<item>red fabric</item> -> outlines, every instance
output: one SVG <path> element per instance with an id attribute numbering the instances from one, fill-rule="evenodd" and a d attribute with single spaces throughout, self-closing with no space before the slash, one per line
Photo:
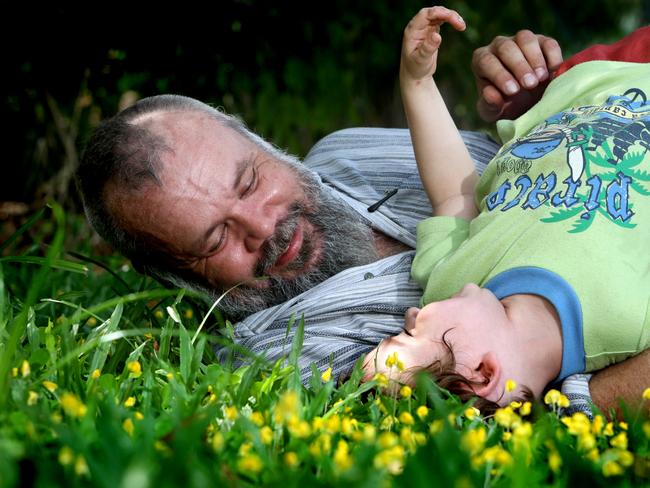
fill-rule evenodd
<path id="1" fill-rule="evenodd" d="M 600 44 L 594 45 L 576 54 L 564 61 L 552 76 L 557 77 L 572 67 L 583 62 L 595 60 L 605 60 L 646 63 L 650 63 L 650 26 L 646 26 L 638 29 L 615 43 L 608 45 Z"/>

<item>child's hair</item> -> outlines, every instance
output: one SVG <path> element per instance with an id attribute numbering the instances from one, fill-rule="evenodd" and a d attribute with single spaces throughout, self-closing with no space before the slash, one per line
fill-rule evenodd
<path id="1" fill-rule="evenodd" d="M 474 398 L 477 399 L 473 406 L 481 411 L 482 415 L 491 415 L 500 407 L 497 403 L 479 396 L 474 391 L 474 386 L 482 385 L 482 383 L 477 381 L 473 381 L 456 372 L 456 361 L 454 353 L 451 346 L 445 336 L 448 331 L 442 336 L 442 342 L 446 349 L 448 354 L 444 358 L 437 360 L 422 370 L 430 374 L 439 386 L 458 396 L 464 403 Z M 533 401 L 534 396 L 531 390 L 524 385 L 520 385 L 523 391 L 522 397 L 515 397 L 511 401 Z"/>

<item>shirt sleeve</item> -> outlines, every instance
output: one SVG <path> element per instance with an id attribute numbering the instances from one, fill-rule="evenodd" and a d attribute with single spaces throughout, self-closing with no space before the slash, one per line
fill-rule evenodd
<path id="1" fill-rule="evenodd" d="M 417 226 L 417 235 L 416 252 L 411 271 L 412 278 L 424 289 L 434 268 L 440 261 L 458 248 L 467 238 L 469 234 L 469 221 L 456 217 L 440 216 L 442 217 L 432 217 L 422 221 Z"/>

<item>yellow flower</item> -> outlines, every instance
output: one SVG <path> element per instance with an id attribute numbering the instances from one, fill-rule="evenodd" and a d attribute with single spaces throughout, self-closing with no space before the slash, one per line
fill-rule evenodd
<path id="1" fill-rule="evenodd" d="M 643 425 L 643 430 L 647 438 L 650 439 L 650 421 L 645 421 Z"/>
<path id="2" fill-rule="evenodd" d="M 193 317 L 193 310 L 191 309 L 186 309 L 184 313 L 184 317 L 187 319 L 192 319 Z"/>
<path id="3" fill-rule="evenodd" d="M 582 434 L 577 437 L 577 446 L 578 450 L 583 452 L 591 450 L 596 447 L 596 439 L 591 433 L 587 432 L 587 433 Z"/>
<path id="4" fill-rule="evenodd" d="M 479 453 L 484 447 L 487 436 L 486 429 L 482 426 L 474 429 L 467 430 L 462 436 L 461 439 L 461 446 L 468 452 L 473 455 Z"/>
<path id="5" fill-rule="evenodd" d="M 18 376 L 18 369 L 17 367 L 13 367 L 11 370 L 11 376 L 15 378 L 16 377 Z"/>
<path id="6" fill-rule="evenodd" d="M 71 448 L 67 446 L 63 446 L 60 450 L 58 456 L 58 460 L 61 465 L 66 466 L 72 463 L 74 459 L 74 454 Z"/>
<path id="7" fill-rule="evenodd" d="M 124 401 L 124 406 L 128 408 L 132 407 L 135 405 L 136 401 L 135 397 L 131 396 Z"/>
<path id="8" fill-rule="evenodd" d="M 341 422 L 339 414 L 334 414 L 325 420 L 324 425 L 325 430 L 333 434 L 339 432 L 341 428 Z"/>
<path id="9" fill-rule="evenodd" d="M 555 473 L 558 473 L 562 465 L 562 460 L 559 454 L 556 450 L 552 450 L 549 454 L 548 461 L 549 468 Z"/>
<path id="10" fill-rule="evenodd" d="M 38 400 L 39 396 L 37 392 L 29 390 L 28 394 L 27 405 L 32 406 L 36 404 Z"/>
<path id="11" fill-rule="evenodd" d="M 519 414 L 522 416 L 529 416 L 532 410 L 532 403 L 527 401 L 521 406 L 519 410 Z"/>
<path id="12" fill-rule="evenodd" d="M 404 398 L 410 398 L 412 394 L 412 390 L 410 386 L 406 385 L 404 385 L 400 390 L 400 395 Z"/>
<path id="13" fill-rule="evenodd" d="M 27 377 L 30 373 L 31 371 L 30 366 L 27 360 L 23 360 L 21 364 L 20 370 L 21 372 L 22 377 Z"/>
<path id="14" fill-rule="evenodd" d="M 380 448 L 385 449 L 392 447 L 398 444 L 398 438 L 396 434 L 392 432 L 382 432 L 379 436 L 378 440 L 378 444 Z"/>
<path id="15" fill-rule="evenodd" d="M 388 416 L 385 416 L 380 424 L 380 429 L 383 430 L 390 430 L 395 423 L 396 423 L 398 419 L 394 416 L 390 415 L 386 415 Z"/>
<path id="16" fill-rule="evenodd" d="M 365 425 L 363 431 L 363 438 L 368 442 L 374 442 L 376 438 L 376 428 L 372 425 Z"/>
<path id="17" fill-rule="evenodd" d="M 647 388 L 643 391 L 642 398 L 645 400 L 650 400 L 650 388 Z"/>
<path id="18" fill-rule="evenodd" d="M 598 448 L 594 448 L 585 454 L 585 459 L 589 460 L 595 463 L 598 462 L 599 458 L 600 458 Z"/>
<path id="19" fill-rule="evenodd" d="M 89 472 L 89 470 L 85 459 L 82 455 L 78 455 L 75 462 L 74 469 L 75 473 L 79 476 L 87 475 Z"/>
<path id="20" fill-rule="evenodd" d="M 412 415 L 408 412 L 404 411 L 406 412 L 402 412 L 399 416 L 399 421 L 404 424 L 407 425 L 413 425 L 414 423 L 414 419 Z"/>
<path id="21" fill-rule="evenodd" d="M 166 378 L 171 381 L 174 377 L 174 376 L 173 372 L 169 372 L 166 374 Z"/>
<path id="22" fill-rule="evenodd" d="M 497 410 L 494 415 L 494 418 L 497 423 L 498 424 L 507 429 L 511 429 L 517 427 L 521 422 L 521 418 L 508 406 Z"/>
<path id="23" fill-rule="evenodd" d="M 332 376 L 332 369 L 330 366 L 326 371 L 322 373 L 321 377 L 322 381 L 326 383 L 330 381 Z"/>
<path id="24" fill-rule="evenodd" d="M 464 411 L 464 415 L 467 419 L 472 420 L 478 416 L 480 415 L 480 411 L 477 408 L 473 407 L 469 407 Z"/>
<path id="25" fill-rule="evenodd" d="M 604 477 L 617 476 L 623 474 L 623 468 L 616 462 L 611 460 L 604 463 L 602 469 Z"/>
<path id="26" fill-rule="evenodd" d="M 504 442 L 508 442 L 512 437 L 512 433 L 509 431 L 504 431 L 502 435 L 502 439 Z"/>
<path id="27" fill-rule="evenodd" d="M 268 445 L 273 441 L 273 432 L 271 428 L 267 426 L 265 426 L 260 429 L 260 437 L 263 444 Z"/>
<path id="28" fill-rule="evenodd" d="M 156 309 L 154 313 L 154 316 L 158 319 L 162 319 L 164 315 L 162 311 L 160 309 Z"/>
<path id="29" fill-rule="evenodd" d="M 133 435 L 134 427 L 133 421 L 129 418 L 128 418 L 123 421 L 122 426 L 125 431 L 130 435 Z"/>
<path id="30" fill-rule="evenodd" d="M 296 468 L 299 464 L 299 459 L 296 453 L 291 451 L 284 453 L 284 463 L 290 468 Z"/>
<path id="31" fill-rule="evenodd" d="M 396 364 L 398 371 L 402 372 L 405 370 L 405 366 L 403 362 L 400 360 L 398 360 Z"/>
<path id="32" fill-rule="evenodd" d="M 424 405 L 420 405 L 416 410 L 416 414 L 420 419 L 424 421 L 428 415 L 429 411 L 429 409 Z"/>
<path id="33" fill-rule="evenodd" d="M 627 449 L 628 445 L 628 440 L 626 432 L 620 432 L 619 434 L 614 437 L 610 440 L 610 445 L 621 449 Z"/>
<path id="34" fill-rule="evenodd" d="M 356 431 L 358 426 L 358 422 L 356 419 L 345 416 L 341 423 L 341 430 L 343 434 L 349 437 L 353 435 Z"/>
<path id="35" fill-rule="evenodd" d="M 300 401 L 297 393 L 291 389 L 283 393 L 276 404 L 273 411 L 273 418 L 276 424 L 282 424 L 291 419 L 291 418 L 299 413 Z"/>
<path id="36" fill-rule="evenodd" d="M 385 361 L 385 363 L 386 367 L 391 368 L 396 365 L 397 361 L 399 360 L 398 355 L 396 351 L 392 352 L 394 353 L 388 355 Z"/>
<path id="37" fill-rule="evenodd" d="M 224 418 L 230 421 L 232 421 L 236 420 L 238 416 L 238 412 L 236 407 L 234 406 L 228 406 L 224 408 Z"/>
<path id="38" fill-rule="evenodd" d="M 391 474 L 396 475 L 401 473 L 404 465 L 405 451 L 404 447 L 400 445 L 396 445 L 384 450 L 375 455 L 373 463 L 376 468 L 385 469 Z"/>
<path id="39" fill-rule="evenodd" d="M 86 323 L 88 326 L 93 327 L 97 325 L 97 320 L 96 318 L 91 316 L 91 318 L 90 316 L 86 322 Z"/>
<path id="40" fill-rule="evenodd" d="M 548 405 L 565 408 L 569 406 L 570 403 L 567 397 L 559 392 L 559 391 L 555 389 L 550 389 L 546 394 L 544 398 L 544 402 Z"/>
<path id="41" fill-rule="evenodd" d="M 213 434 L 211 442 L 212 448 L 215 452 L 220 452 L 223 448 L 225 441 L 224 437 L 222 433 L 217 431 Z"/>
<path id="42" fill-rule="evenodd" d="M 381 373 L 378 373 L 374 375 L 373 380 L 375 380 L 376 381 L 378 386 L 382 387 L 386 387 L 388 384 L 388 380 L 386 376 Z"/>
<path id="43" fill-rule="evenodd" d="M 140 362 L 136 360 L 137 361 L 131 361 L 127 363 L 127 368 L 129 372 L 129 377 L 133 378 L 137 378 L 141 376 L 142 372 L 142 370 Z"/>
<path id="44" fill-rule="evenodd" d="M 604 430 L 603 433 L 606 436 L 612 436 L 614 433 L 613 428 L 613 424 L 612 422 L 608 422 L 606 425 Z"/>
<path id="45" fill-rule="evenodd" d="M 567 426 L 569 434 L 576 436 L 584 435 L 591 432 L 592 426 L 587 416 L 584 413 L 578 412 L 569 417 L 565 417 L 561 419 L 561 422 Z"/>
<path id="46" fill-rule="evenodd" d="M 434 435 L 438 433 L 442 430 L 443 426 L 444 425 L 442 420 L 438 419 L 433 421 L 430 425 L 429 432 L 430 435 Z"/>
<path id="47" fill-rule="evenodd" d="M 72 417 L 82 417 L 86 414 L 87 408 L 75 394 L 67 392 L 62 394 L 60 399 L 60 403 L 66 414 Z"/>
<path id="48" fill-rule="evenodd" d="M 351 457 L 349 453 L 349 447 L 347 443 L 343 440 L 339 440 L 338 444 L 333 456 L 334 464 L 337 466 L 339 470 L 344 471 L 348 470 L 352 466 L 353 462 Z"/>
<path id="49" fill-rule="evenodd" d="M 135 413 L 134 411 L 134 416 L 136 419 L 137 420 L 143 420 L 144 418 L 144 416 L 141 412 L 137 411 Z"/>
<path id="50" fill-rule="evenodd" d="M 517 384 L 514 380 L 510 379 L 508 379 L 505 384 L 505 388 L 506 392 L 511 392 L 515 390 L 517 386 Z"/>
<path id="51" fill-rule="evenodd" d="M 621 429 L 627 431 L 628 429 L 628 424 L 625 422 L 622 421 L 618 424 Z"/>
<path id="52" fill-rule="evenodd" d="M 97 379 L 100 377 L 101 373 L 99 369 L 96 369 L 92 371 L 91 376 L 92 379 Z"/>
<path id="53" fill-rule="evenodd" d="M 251 413 L 250 419 L 253 423 L 259 427 L 263 426 L 264 424 L 264 419 L 263 414 L 258 411 L 256 411 Z"/>
<path id="54" fill-rule="evenodd" d="M 602 432 L 604 425 L 604 418 L 600 415 L 596 415 L 593 420 L 591 427 L 591 429 L 592 433 L 598 435 Z"/>
<path id="55" fill-rule="evenodd" d="M 309 447 L 309 451 L 311 455 L 315 457 L 319 457 L 323 455 L 327 455 L 331 450 L 331 436 L 328 434 L 321 434 Z"/>
<path id="56" fill-rule="evenodd" d="M 263 469 L 263 464 L 261 459 L 257 454 L 251 453 L 240 458 L 237 463 L 237 466 L 240 471 L 248 473 L 255 474 L 259 473 Z"/>

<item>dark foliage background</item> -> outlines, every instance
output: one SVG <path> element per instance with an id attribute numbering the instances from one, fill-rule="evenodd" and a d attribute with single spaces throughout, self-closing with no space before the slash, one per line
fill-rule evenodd
<path id="1" fill-rule="evenodd" d="M 105 3 L 81 6 L 23 4 L 6 8 L 2 35 L 5 93 L 1 105 L 4 135 L 2 175 L 0 179 L 0 222 L 8 223 L 53 198 L 70 210 L 80 209 L 71 178 L 84 141 L 93 126 L 137 98 L 164 92 L 180 93 L 198 98 L 242 116 L 252 129 L 302 157 L 316 140 L 333 130 L 353 126 L 405 126 L 396 81 L 401 32 L 408 19 L 425 4 L 419 1 L 310 2 L 230 0 L 196 4 L 129 4 Z M 451 0 L 447 5 L 463 13 L 469 28 L 463 35 L 446 31 L 437 78 L 461 128 L 483 129 L 474 113 L 475 89 L 469 66 L 472 50 L 499 34 L 512 34 L 524 27 L 553 36 L 562 44 L 566 56 L 593 42 L 608 42 L 649 21 L 649 0 L 513 0 L 500 2 Z"/>

